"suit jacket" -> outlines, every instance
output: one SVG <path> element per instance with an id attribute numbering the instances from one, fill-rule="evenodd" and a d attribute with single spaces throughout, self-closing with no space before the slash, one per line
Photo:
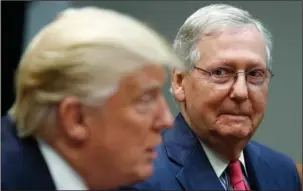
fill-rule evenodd
<path id="1" fill-rule="evenodd" d="M 12 190 L 54 190 L 56 189 L 53 181 L 45 161 L 41 153 L 37 143 L 35 139 L 31 137 L 23 139 L 18 139 L 15 123 L 7 116 L 1 118 L 1 161 L 1 186 L 3 190 L 7 189 Z"/>
<path id="2" fill-rule="evenodd" d="M 185 121 L 180 113 L 176 119 L 173 128 L 164 131 L 163 136 L 163 142 L 158 148 L 158 157 L 154 163 L 154 172 L 153 176 L 143 182 L 130 186 L 121 187 L 121 191 L 125 189 L 152 190 L 224 190 L 209 161 L 200 143 Z M 272 150 L 256 142 L 250 141 L 243 151 L 244 154 L 249 183 L 252 190 L 300 190 L 300 182 L 295 163 L 288 157 L 278 152 Z"/>

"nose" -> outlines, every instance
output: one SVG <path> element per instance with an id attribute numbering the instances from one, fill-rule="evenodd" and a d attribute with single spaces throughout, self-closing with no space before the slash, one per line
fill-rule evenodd
<path id="1" fill-rule="evenodd" d="M 235 82 L 232 86 L 232 88 L 230 94 L 230 98 L 237 101 L 241 102 L 246 100 L 248 97 L 248 89 L 246 79 L 245 73 L 241 73 L 243 72 L 239 73 L 238 73 L 236 77 Z"/>
<path id="2" fill-rule="evenodd" d="M 159 130 L 168 129 L 166 128 L 171 128 L 173 124 L 173 116 L 165 99 L 162 95 L 159 101 L 159 108 L 156 112 L 157 117 L 154 128 L 155 127 Z"/>

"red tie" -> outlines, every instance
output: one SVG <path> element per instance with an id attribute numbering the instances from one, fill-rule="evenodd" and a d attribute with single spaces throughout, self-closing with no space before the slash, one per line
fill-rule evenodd
<path id="1" fill-rule="evenodd" d="M 228 166 L 228 171 L 230 179 L 230 182 L 234 189 L 235 190 L 249 190 L 248 186 L 247 186 L 242 172 L 241 165 L 240 161 L 236 160 L 238 161 L 231 162 Z"/>

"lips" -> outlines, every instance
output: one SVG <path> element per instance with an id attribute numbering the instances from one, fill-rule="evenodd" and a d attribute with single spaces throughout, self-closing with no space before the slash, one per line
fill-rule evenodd
<path id="1" fill-rule="evenodd" d="M 145 145 L 148 146 L 144 148 L 146 148 L 145 150 L 151 160 L 153 160 L 157 158 L 157 154 L 158 154 L 156 150 L 156 149 L 162 142 L 162 137 L 160 136 L 156 136 L 158 137 L 153 137 L 153 139 L 152 139 L 153 141 L 150 141 L 149 144 Z"/>
<path id="2" fill-rule="evenodd" d="M 222 113 L 219 115 L 225 115 L 238 116 L 244 116 L 242 117 L 246 116 L 250 116 L 249 115 L 241 113 L 238 114 L 237 112 L 237 114 L 233 113 Z"/>
<path id="3" fill-rule="evenodd" d="M 248 112 L 244 111 L 240 111 L 232 110 L 234 111 L 229 111 L 221 112 L 220 115 L 228 115 L 243 116 L 248 116 L 251 114 Z"/>
<path id="4" fill-rule="evenodd" d="M 225 112 L 223 113 L 222 113 L 218 116 L 224 117 L 226 116 L 227 117 L 231 120 L 241 121 L 246 120 L 251 117 L 249 115 L 249 114 L 242 112 Z"/>
<path id="5" fill-rule="evenodd" d="M 241 108 L 241 109 L 237 107 L 233 109 L 231 109 L 231 107 L 228 109 L 223 109 L 222 107 L 222 111 L 220 108 L 219 113 L 221 115 L 227 115 L 242 116 L 250 116 L 251 114 L 251 110 L 247 108 Z"/>
<path id="6" fill-rule="evenodd" d="M 155 160 L 157 157 L 157 153 L 156 149 L 152 148 L 148 148 L 150 149 L 147 149 L 147 153 L 149 154 L 149 158 L 152 160 Z"/>

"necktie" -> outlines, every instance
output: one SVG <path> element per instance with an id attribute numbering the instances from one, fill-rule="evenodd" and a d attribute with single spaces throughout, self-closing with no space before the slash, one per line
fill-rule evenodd
<path id="1" fill-rule="evenodd" d="M 241 167 L 241 164 L 239 160 L 232 162 L 228 165 L 228 171 L 230 179 L 230 182 L 234 189 L 235 190 L 249 190 L 248 186 L 247 186 L 245 181 L 244 178 Z"/>

